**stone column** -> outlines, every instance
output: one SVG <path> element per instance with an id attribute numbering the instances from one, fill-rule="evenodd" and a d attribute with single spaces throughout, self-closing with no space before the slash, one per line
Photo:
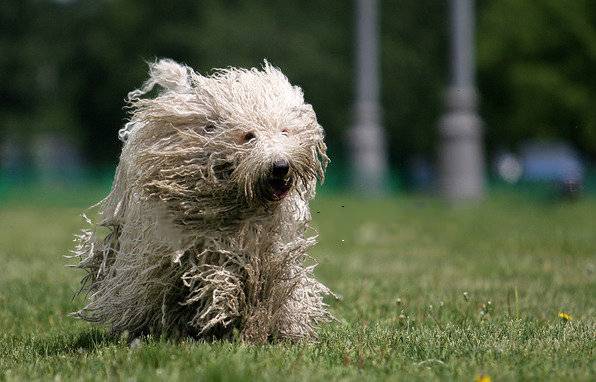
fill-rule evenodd
<path id="1" fill-rule="evenodd" d="M 450 84 L 445 96 L 446 111 L 439 123 L 440 144 L 439 153 L 440 189 L 442 196 L 451 201 L 481 199 L 484 195 L 485 190 L 484 169 L 484 159 L 482 143 L 482 123 L 477 113 L 478 94 L 475 87 L 474 60 L 474 0 L 451 0 L 451 67 Z"/>
<path id="2" fill-rule="evenodd" d="M 355 191 L 367 195 L 379 195 L 385 192 L 387 171 L 387 158 L 385 137 L 382 125 L 381 108 L 379 102 L 379 80 L 378 39 L 378 9 L 376 0 L 356 0 L 356 67 L 354 117 L 353 125 L 349 133 L 352 186 Z"/>

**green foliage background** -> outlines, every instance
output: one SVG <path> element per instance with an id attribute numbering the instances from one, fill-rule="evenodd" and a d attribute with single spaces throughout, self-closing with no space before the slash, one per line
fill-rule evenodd
<path id="1" fill-rule="evenodd" d="M 170 57 L 188 64 L 205 73 L 214 67 L 259 65 L 265 57 L 284 70 L 292 82 L 302 86 L 327 132 L 329 146 L 336 163 L 342 163 L 345 132 L 351 120 L 353 58 L 354 4 L 350 1 L 178 0 L 174 2 L 151 0 L 8 0 L 0 3 L 0 82 L 0 135 L 26 141 L 34 134 L 45 131 L 60 131 L 80 143 L 92 165 L 114 165 L 119 148 L 116 132 L 126 118 L 123 103 L 126 93 L 141 84 L 147 74 L 145 61 L 160 57 Z M 482 97 L 481 111 L 486 124 L 488 150 L 515 147 L 528 138 L 563 138 L 571 141 L 592 159 L 596 157 L 596 3 L 589 0 L 484 0 L 478 2 L 478 82 Z M 447 2 L 431 0 L 381 0 L 382 75 L 382 93 L 384 116 L 394 166 L 402 165 L 414 154 L 433 155 L 436 123 L 440 115 L 442 90 L 447 80 Z"/>

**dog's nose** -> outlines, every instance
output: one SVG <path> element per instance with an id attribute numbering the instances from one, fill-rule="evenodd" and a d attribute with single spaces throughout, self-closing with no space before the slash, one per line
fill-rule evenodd
<path id="1" fill-rule="evenodd" d="M 282 178 L 286 176 L 289 170 L 289 164 L 287 160 L 283 159 L 278 159 L 273 162 L 273 163 L 271 172 L 272 176 L 278 178 Z"/>

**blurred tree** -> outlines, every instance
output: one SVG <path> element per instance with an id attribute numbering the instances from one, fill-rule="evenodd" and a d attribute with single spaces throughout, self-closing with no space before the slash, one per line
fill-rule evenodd
<path id="1" fill-rule="evenodd" d="M 9 135 L 27 139 L 44 131 L 58 131 L 79 141 L 89 160 L 96 165 L 115 164 L 120 145 L 116 132 L 126 119 L 123 103 L 127 92 L 139 86 L 146 77 L 146 60 L 167 56 L 186 63 L 205 73 L 212 67 L 260 65 L 265 58 L 283 69 L 291 81 L 303 87 L 307 100 L 313 104 L 325 129 L 335 163 L 341 162 L 346 130 L 351 121 L 353 66 L 353 3 L 348 1 L 184 0 L 172 2 L 153 0 L 7 0 L 0 3 L 0 100 L 0 137 Z M 596 4 L 589 0 L 566 2 L 555 0 L 485 0 L 479 2 L 479 83 L 483 116 L 486 121 L 489 147 L 512 146 L 523 139 L 535 136 L 561 137 L 571 141 L 596 158 L 596 109 L 592 105 L 596 97 L 596 30 Z M 382 101 L 392 163 L 399 166 L 416 154 L 433 155 L 437 122 L 441 109 L 441 92 L 447 76 L 447 11 L 445 3 L 433 0 L 385 0 L 381 2 Z"/>
<path id="2" fill-rule="evenodd" d="M 502 0 L 484 2 L 479 20 L 478 57 L 479 79 L 482 97 L 483 116 L 486 123 L 489 143 L 492 147 L 503 146 L 511 148 L 520 142 L 529 138 L 563 138 L 575 144 L 594 159 L 596 155 L 596 3 L 591 0 L 580 0 L 568 2 L 556 0 Z"/>
<path id="3" fill-rule="evenodd" d="M 442 108 L 442 92 L 447 81 L 448 66 L 447 47 L 447 29 L 448 11 L 446 2 L 430 0 L 413 1 L 409 0 L 382 1 L 382 40 L 381 44 L 382 54 L 382 81 L 385 127 L 388 131 L 389 143 L 393 163 L 402 164 L 421 154 L 433 155 L 436 139 L 436 127 Z"/>

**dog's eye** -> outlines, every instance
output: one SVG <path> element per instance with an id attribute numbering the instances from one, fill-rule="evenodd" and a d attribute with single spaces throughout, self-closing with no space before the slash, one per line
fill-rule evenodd
<path id="1" fill-rule="evenodd" d="M 289 133 L 288 129 L 282 129 L 282 132 L 281 130 L 282 135 L 287 136 L 289 135 Z"/>
<path id="2" fill-rule="evenodd" d="M 246 143 L 248 143 L 254 140 L 256 140 L 256 135 L 252 132 L 248 132 L 244 135 L 243 140 L 243 142 Z"/>
<path id="3" fill-rule="evenodd" d="M 207 133 L 211 133 L 215 131 L 216 127 L 212 124 L 206 124 L 208 125 L 204 126 L 204 131 Z"/>

